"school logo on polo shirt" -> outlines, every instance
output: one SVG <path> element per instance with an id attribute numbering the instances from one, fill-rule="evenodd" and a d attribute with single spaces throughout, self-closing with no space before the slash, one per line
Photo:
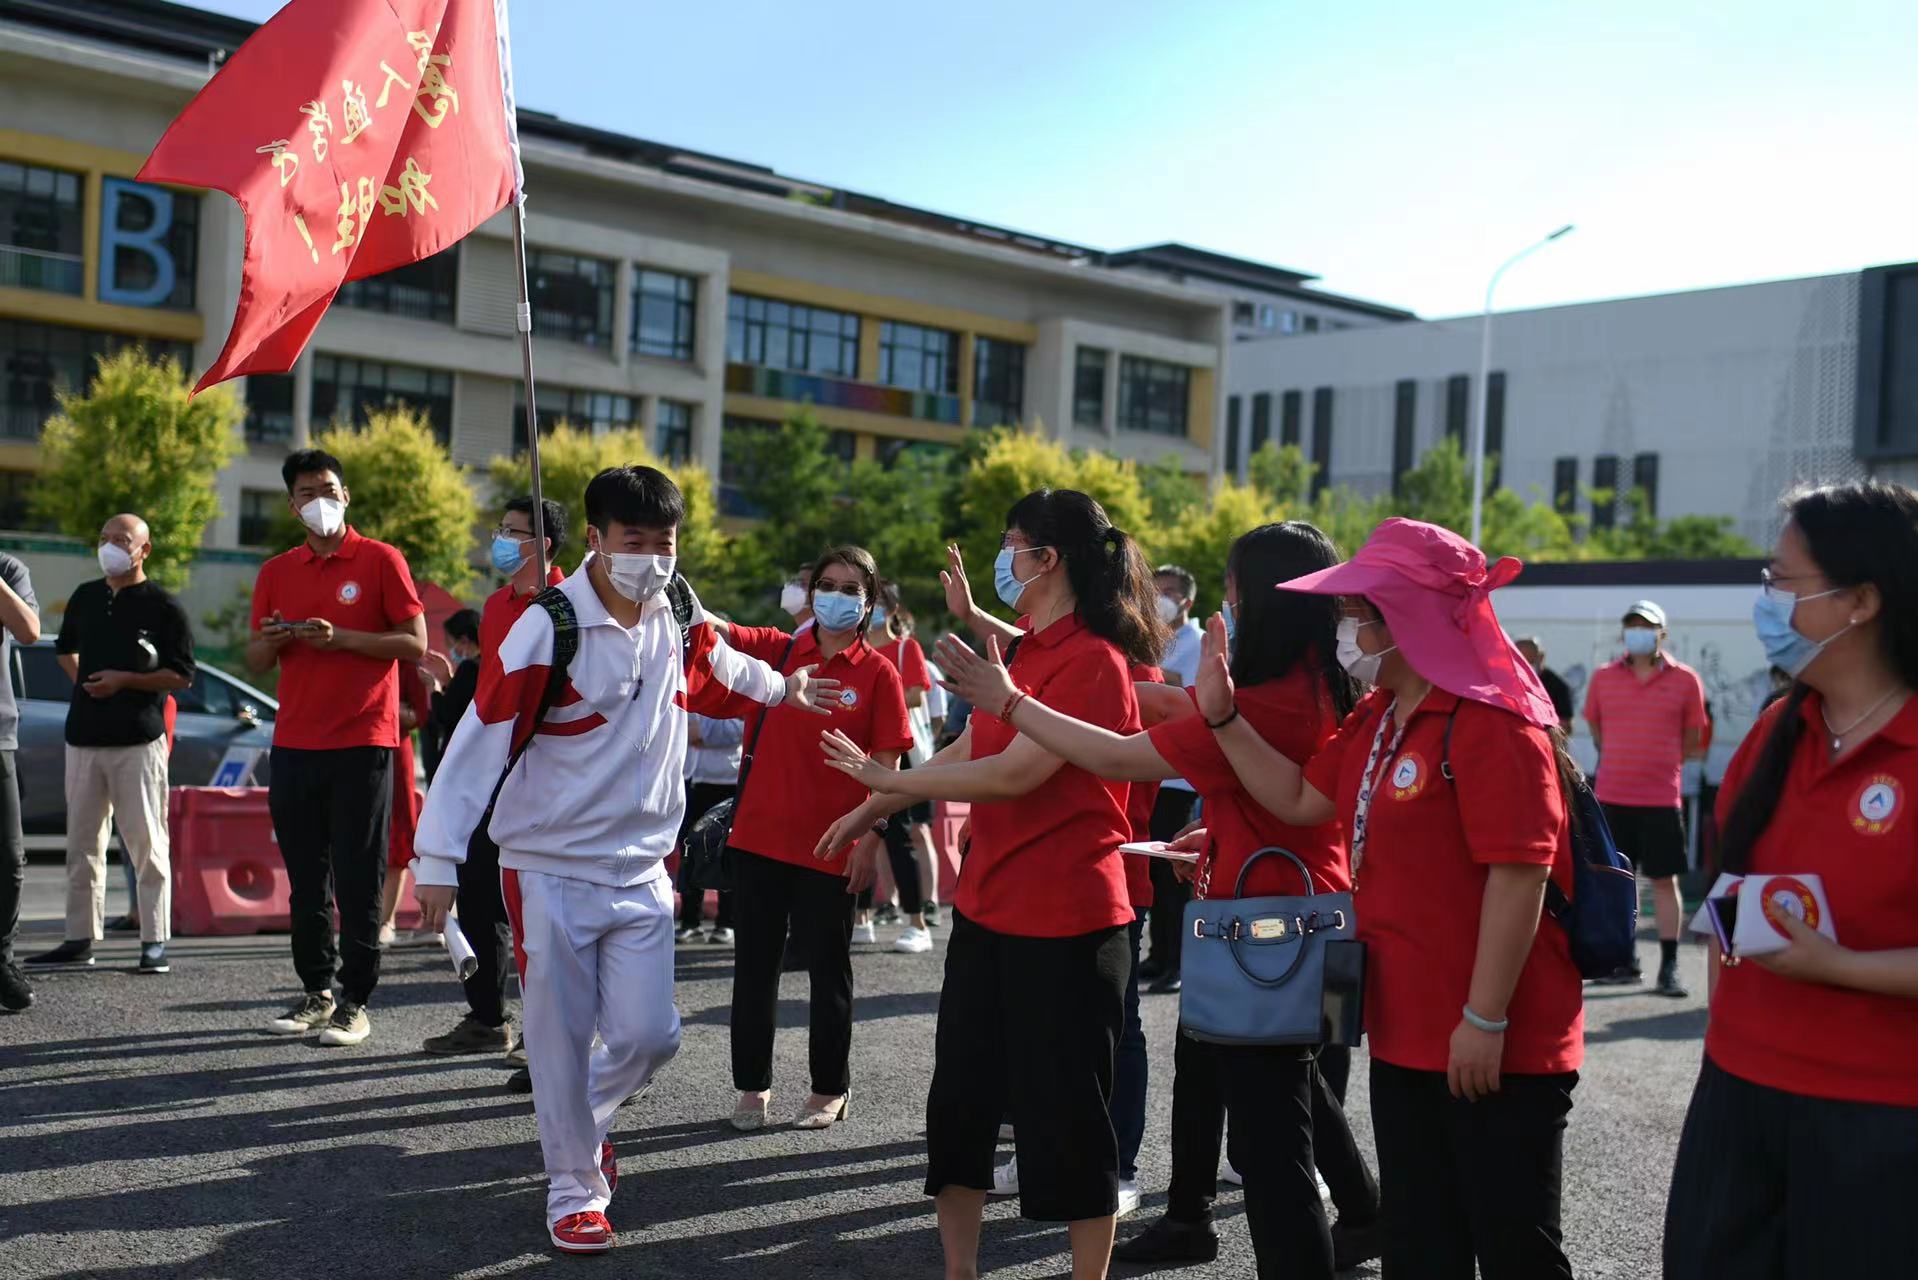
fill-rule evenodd
<path id="1" fill-rule="evenodd" d="M 352 605 L 359 599 L 362 593 L 362 588 L 356 581 L 348 580 L 341 584 L 337 592 L 337 599 L 340 604 Z"/>
<path id="2" fill-rule="evenodd" d="M 1890 775 L 1878 774 L 1868 779 L 1855 796 L 1849 818 L 1854 830 L 1861 834 L 1876 836 L 1888 833 L 1895 824 L 1902 804 L 1902 788 L 1898 780 Z"/>
<path id="3" fill-rule="evenodd" d="M 1425 788 L 1429 770 L 1422 758 L 1416 752 L 1408 752 L 1401 756 L 1393 768 L 1389 780 L 1392 799 L 1405 802 L 1417 797 Z"/>
<path id="4" fill-rule="evenodd" d="M 853 687 L 843 687 L 838 696 L 838 700 L 842 707 L 849 710 L 856 708 L 859 702 L 858 692 Z"/>
<path id="5" fill-rule="evenodd" d="M 1790 937 L 1782 918 L 1791 915 L 1812 929 L 1817 929 L 1821 919 L 1817 897 L 1802 881 L 1790 876 L 1775 876 L 1765 886 L 1762 907 L 1765 918 L 1781 936 Z"/>

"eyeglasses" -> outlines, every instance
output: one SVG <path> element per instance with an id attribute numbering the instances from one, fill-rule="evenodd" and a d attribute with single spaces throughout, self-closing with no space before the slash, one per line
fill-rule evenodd
<path id="1" fill-rule="evenodd" d="M 519 541 L 529 541 L 533 536 L 532 531 L 510 528 L 502 524 L 496 528 L 494 532 L 496 537 L 503 537 Z"/>
<path id="2" fill-rule="evenodd" d="M 815 590 L 822 591 L 832 594 L 840 594 L 862 599 L 864 595 L 863 587 L 858 583 L 852 582 L 837 584 L 821 581 L 815 584 Z"/>
<path id="3" fill-rule="evenodd" d="M 1792 604 L 1831 596 L 1839 593 L 1844 588 L 1833 588 L 1810 594 L 1800 595 L 1779 584 L 1787 582 L 1803 581 L 1815 575 L 1775 575 L 1769 567 L 1761 569 L 1761 590 L 1766 598 L 1776 604 Z"/>

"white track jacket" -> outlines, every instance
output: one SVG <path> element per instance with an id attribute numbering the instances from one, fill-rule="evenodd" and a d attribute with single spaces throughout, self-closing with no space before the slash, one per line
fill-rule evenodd
<path id="1" fill-rule="evenodd" d="M 579 642 L 564 691 L 534 735 L 531 729 L 554 658 L 554 627 L 544 608 L 529 606 L 494 654 L 484 655 L 476 694 L 450 740 L 428 794 L 415 837 L 417 883 L 453 887 L 469 843 L 514 747 L 530 736 L 531 743 L 500 790 L 488 832 L 501 850 L 501 866 L 626 888 L 663 874 L 662 861 L 675 845 L 684 809 L 688 711 L 722 719 L 742 715 L 750 704 L 776 705 L 784 699 L 785 679 L 769 665 L 730 649 L 700 611 L 685 645 L 664 592 L 644 603 L 638 626 L 628 631 L 606 613 L 583 566 L 560 584 L 578 616 Z"/>

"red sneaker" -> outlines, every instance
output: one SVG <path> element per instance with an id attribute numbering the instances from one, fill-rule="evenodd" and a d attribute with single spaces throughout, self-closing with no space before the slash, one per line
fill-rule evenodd
<path id="1" fill-rule="evenodd" d="M 549 1233 L 552 1244 L 561 1251 L 581 1254 L 607 1251 L 615 1241 L 614 1233 L 605 1214 L 593 1211 L 567 1215 L 551 1226 Z"/>
<path id="2" fill-rule="evenodd" d="M 603 1142 L 600 1151 L 600 1167 L 608 1186 L 609 1194 L 616 1190 L 619 1175 L 614 1147 L 609 1141 Z"/>

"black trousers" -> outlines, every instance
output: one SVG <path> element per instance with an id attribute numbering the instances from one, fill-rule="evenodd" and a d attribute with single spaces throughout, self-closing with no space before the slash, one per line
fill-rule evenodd
<path id="1" fill-rule="evenodd" d="M 379 747 L 309 750 L 272 747 L 269 808 L 281 854 L 290 881 L 293 963 L 306 991 L 329 990 L 337 972 L 343 1000 L 363 1005 L 377 984 L 382 954 L 378 939 L 390 833 L 394 749 Z M 337 946 L 332 920 L 336 899 L 341 920 Z"/>
<path id="2" fill-rule="evenodd" d="M 693 879 L 689 873 L 683 854 L 685 843 L 694 825 L 714 807 L 736 796 L 736 784 L 688 783 L 687 802 L 678 839 L 682 854 L 676 887 L 681 894 L 680 925 L 686 929 L 698 929 L 703 923 L 704 897 L 705 887 Z M 735 895 L 731 890 L 718 893 L 716 928 L 731 928 L 734 924 Z"/>
<path id="3" fill-rule="evenodd" d="M 1149 859 L 1154 898 L 1149 912 L 1150 962 L 1153 969 L 1176 974 L 1181 968 L 1183 912 L 1191 894 L 1191 886 L 1175 876 L 1173 863 L 1164 858 Z M 1161 787 L 1148 826 L 1153 840 L 1170 841 L 1178 831 L 1191 822 L 1197 799 L 1195 793 L 1168 787 Z"/>
<path id="4" fill-rule="evenodd" d="M 469 840 L 466 860 L 457 867 L 458 885 L 456 901 L 460 925 L 474 951 L 479 966 L 473 976 L 463 981 L 464 990 L 473 1018 L 493 1028 L 505 1024 L 508 981 L 514 966 L 510 924 L 504 907 L 498 849 L 487 830 L 492 814 L 490 807 Z"/>
<path id="5" fill-rule="evenodd" d="M 1166 1214 L 1176 1222 L 1211 1222 L 1222 1133 L 1228 1141 L 1232 1165 L 1244 1180 L 1246 1213 L 1261 1277 L 1332 1277 L 1332 1245 L 1313 1170 L 1315 1164 L 1324 1169 L 1342 1219 L 1357 1227 L 1376 1220 L 1380 1195 L 1350 1132 L 1342 1108 L 1317 1068 L 1311 1048 L 1217 1045 L 1194 1040 L 1182 1032 L 1176 1036 L 1172 1129 L 1173 1167 Z"/>
<path id="6" fill-rule="evenodd" d="M 1706 1058 L 1683 1127 L 1666 1215 L 1663 1275 L 1669 1280 L 1701 1280 L 1732 1275 L 1747 1280 L 1821 1280 L 1825 1277 L 1911 1275 L 1918 1245 L 1918 1108 L 1814 1098 L 1760 1086 L 1724 1071 Z"/>
<path id="7" fill-rule="evenodd" d="M 1378 1153 L 1384 1232 L 1383 1280 L 1473 1280 L 1475 1258 L 1482 1280 L 1569 1280 L 1573 1273 L 1562 1248 L 1561 1203 L 1563 1140 L 1578 1074 L 1502 1075 L 1500 1091 L 1474 1103 L 1451 1097 L 1444 1072 L 1410 1070 L 1372 1059 L 1370 1102 Z"/>
<path id="8" fill-rule="evenodd" d="M 896 817 L 889 824 L 883 837 L 901 912 L 910 914 L 922 911 L 925 901 L 919 867 L 910 837 L 911 823 L 905 822 Z"/>
<path id="9" fill-rule="evenodd" d="M 0 750 L 0 965 L 12 962 L 14 940 L 19 926 L 20 904 L 25 872 L 24 841 L 15 754 L 14 750 Z"/>
<path id="10" fill-rule="evenodd" d="M 987 930 L 954 911 L 937 1021 L 934 1074 L 927 1103 L 928 1195 L 952 1186 L 990 1191 L 998 1130 L 1009 1114 L 1015 1127 L 1023 1217 L 1041 1221 L 1074 1221 L 1111 1215 L 1117 1207 L 1118 1144 L 1110 1114 L 1115 1048 L 1122 1028 L 1131 936 L 1124 925 L 1077 936 L 1049 938 L 1011 936 Z"/>
<path id="11" fill-rule="evenodd" d="M 731 1019 L 731 1058 L 735 1087 L 744 1093 L 770 1089 L 781 966 L 789 926 L 797 948 L 808 962 L 811 990 L 808 1048 L 812 1091 L 825 1097 L 849 1092 L 852 1024 L 853 976 L 850 950 L 854 903 L 844 877 L 735 849 L 737 889 L 735 966 Z"/>

